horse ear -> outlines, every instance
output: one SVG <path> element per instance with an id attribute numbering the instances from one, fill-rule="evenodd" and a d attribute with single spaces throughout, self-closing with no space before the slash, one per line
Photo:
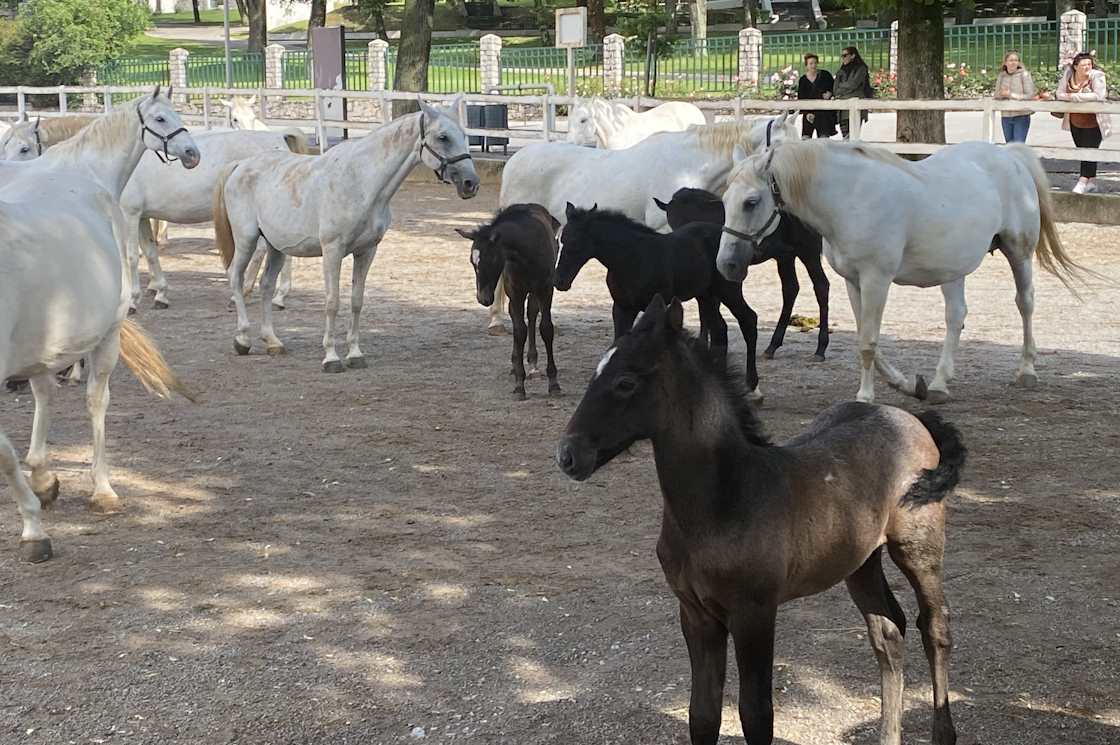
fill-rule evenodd
<path id="1" fill-rule="evenodd" d="M 633 327 L 636 331 L 639 327 L 639 321 L 642 329 L 650 327 L 656 329 L 660 328 L 666 312 L 666 306 L 660 293 L 654 295 L 650 302 L 640 316 L 635 322 Z"/>
<path id="2" fill-rule="evenodd" d="M 566 202 L 565 213 L 567 219 L 570 220 L 576 212 L 576 207 L 570 202 Z"/>
<path id="3" fill-rule="evenodd" d="M 41 120 L 41 116 L 37 116 L 34 124 L 33 131 L 38 132 L 40 127 Z"/>
<path id="4" fill-rule="evenodd" d="M 668 327 L 675 332 L 680 332 L 683 328 L 683 307 L 679 299 L 674 296 L 667 310 L 667 315 Z"/>
<path id="5" fill-rule="evenodd" d="M 437 110 L 418 96 L 417 99 L 420 109 L 429 121 L 434 121 L 438 116 Z"/>
<path id="6" fill-rule="evenodd" d="M 451 118 L 457 122 L 459 121 L 459 116 L 460 106 L 464 96 L 460 93 L 453 98 L 444 108 L 445 113 Z"/>
<path id="7" fill-rule="evenodd" d="M 153 93 L 152 98 L 154 100 L 158 98 L 161 88 L 161 84 L 157 84 Z"/>
<path id="8" fill-rule="evenodd" d="M 232 109 L 234 104 L 228 99 L 224 98 L 220 98 L 219 101 L 220 105 L 224 106 L 224 107 Z"/>
<path id="9" fill-rule="evenodd" d="M 455 227 L 457 228 L 454 228 L 455 232 L 465 239 L 473 241 L 475 236 L 473 231 Z"/>
<path id="10" fill-rule="evenodd" d="M 589 212 L 595 212 L 599 209 L 598 208 L 597 202 L 593 204 L 594 205 L 590 208 Z"/>
<path id="11" fill-rule="evenodd" d="M 746 151 L 741 144 L 736 144 L 733 150 L 732 155 L 733 164 L 737 165 L 743 161 L 748 157 Z"/>
<path id="12" fill-rule="evenodd" d="M 658 207 L 663 211 L 667 212 L 669 204 L 663 202 L 657 198 L 653 196 L 653 200 Z"/>
<path id="13" fill-rule="evenodd" d="M 248 106 L 255 106 L 257 101 L 257 95 L 253 94 L 246 102 Z"/>
<path id="14" fill-rule="evenodd" d="M 166 94 L 169 100 L 171 98 L 173 89 L 173 85 L 169 85 Z"/>

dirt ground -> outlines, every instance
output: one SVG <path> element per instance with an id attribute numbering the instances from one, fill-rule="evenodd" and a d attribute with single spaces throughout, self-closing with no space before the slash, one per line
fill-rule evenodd
<path id="1" fill-rule="evenodd" d="M 654 556 L 661 504 L 649 448 L 643 444 L 583 485 L 565 479 L 552 461 L 553 448 L 610 336 L 609 301 L 600 267 L 589 267 L 555 305 L 562 398 L 548 399 L 545 380 L 530 381 L 528 402 L 511 400 L 510 338 L 485 336 L 466 245 L 451 228 L 472 225 L 496 206 L 496 188 L 461 203 L 447 186 L 410 184 L 394 199 L 396 218 L 370 274 L 363 328 L 369 370 L 321 374 L 322 290 L 318 263 L 301 260 L 288 310 L 277 315 L 287 357 L 234 356 L 234 323 L 208 226 L 174 227 L 164 263 L 172 283 L 171 310 L 143 309 L 138 317 L 204 401 L 198 406 L 149 398 L 123 367 L 115 374 L 108 429 L 115 484 L 128 506 L 123 514 L 101 518 L 87 511 L 89 427 L 80 388 L 59 392 L 50 439 L 63 487 L 61 503 L 46 516 L 57 557 L 37 567 L 17 562 L 18 515 L 7 488 L 0 506 L 0 742 L 326 745 L 396 743 L 687 743 L 688 661 L 671 597 Z M 1093 286 L 1078 301 L 1049 275 L 1037 283 L 1038 390 L 1011 388 L 1021 338 L 1009 268 L 996 256 L 968 280 L 970 307 L 951 401 L 942 410 L 963 432 L 972 455 L 951 511 L 946 589 L 953 611 L 952 699 L 962 744 L 1101 745 L 1120 742 L 1120 416 L 1118 289 Z M 779 617 L 774 698 L 779 743 L 877 743 L 879 675 L 858 614 L 842 587 L 784 607 Z M 775 437 L 790 437 L 823 407 L 853 397 L 858 386 L 852 319 L 842 283 L 832 276 L 833 341 L 825 364 L 810 363 L 816 335 L 791 331 L 776 360 L 761 363 L 764 420 Z M 884 323 L 885 346 L 908 369 L 932 374 L 944 328 L 940 293 L 895 287 Z M 931 692 L 918 635 L 909 634 L 904 742 L 928 743 Z M 1063 226 L 1065 244 L 1085 265 L 1120 277 L 1120 229 Z M 760 267 L 748 278 L 748 298 L 759 312 L 766 341 L 781 303 L 773 267 Z M 28 444 L 33 404 L 29 395 L 2 394 L 2 426 L 21 450 Z M 743 743 L 735 709 L 737 676 L 729 675 L 723 742 Z M 914 598 L 893 566 L 889 576 L 914 628 Z M 804 273 L 799 314 L 818 313 Z M 881 402 L 921 408 L 880 383 Z"/>

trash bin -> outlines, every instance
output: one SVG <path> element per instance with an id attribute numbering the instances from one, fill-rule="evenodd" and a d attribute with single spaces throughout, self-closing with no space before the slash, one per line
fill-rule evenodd
<path id="1" fill-rule="evenodd" d="M 508 129 L 508 106 L 504 104 L 488 104 L 484 105 L 466 105 L 467 121 L 466 128 L 493 129 Z M 475 135 L 468 135 L 469 146 L 480 146 L 484 152 L 489 152 L 490 146 L 503 146 L 503 152 L 508 152 L 509 139 L 505 137 L 499 137 Z"/>

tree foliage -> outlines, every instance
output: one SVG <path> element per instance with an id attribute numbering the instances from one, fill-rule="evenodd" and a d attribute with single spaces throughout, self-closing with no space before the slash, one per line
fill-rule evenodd
<path id="1" fill-rule="evenodd" d="M 123 55 L 129 46 L 149 25 L 148 10 L 132 0 L 30 0 L 22 5 L 15 21 L 4 25 L 0 34 L 0 79 L 17 80 L 22 83 L 77 83 L 83 73 Z"/>

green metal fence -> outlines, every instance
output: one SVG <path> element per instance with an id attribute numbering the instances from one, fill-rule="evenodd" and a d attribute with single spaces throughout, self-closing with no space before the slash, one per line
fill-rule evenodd
<path id="1" fill-rule="evenodd" d="M 1056 21 L 1007 24 L 984 24 L 953 26 L 945 28 L 945 65 L 958 67 L 963 64 L 975 71 L 986 69 L 993 72 L 998 69 L 1006 52 L 1010 50 L 1018 50 L 1022 61 L 1029 71 L 1053 70 L 1057 64 L 1059 25 Z"/>
<path id="2" fill-rule="evenodd" d="M 501 50 L 501 81 L 503 85 L 529 85 L 551 83 L 560 94 L 566 92 L 567 80 L 567 49 L 541 47 L 537 48 L 513 48 Z M 591 45 L 574 50 L 577 81 L 581 87 L 598 85 L 601 93 L 603 69 L 603 45 Z M 597 92 L 591 90 L 581 92 Z"/>
<path id="3" fill-rule="evenodd" d="M 478 44 L 435 45 L 431 48 L 428 71 L 429 91 L 435 93 L 480 92 L 480 53 Z M 393 87 L 392 82 L 395 78 L 397 59 L 397 48 L 391 47 L 388 52 L 387 72 L 389 87 Z"/>
<path id="4" fill-rule="evenodd" d="M 890 29 L 853 29 L 853 30 L 794 33 L 775 32 L 763 34 L 763 57 L 760 77 L 764 84 L 775 74 L 789 67 L 803 72 L 805 54 L 812 53 L 818 55 L 820 68 L 835 72 L 840 66 L 840 52 L 844 47 L 855 46 L 871 71 L 890 68 Z"/>
<path id="5" fill-rule="evenodd" d="M 696 40 L 688 39 L 674 42 L 671 53 L 656 59 L 657 85 L 656 94 L 674 96 L 708 93 L 734 93 L 738 87 L 738 36 L 725 36 Z"/>
<path id="6" fill-rule="evenodd" d="M 308 89 L 312 87 L 311 83 L 312 79 L 311 56 L 309 52 L 297 50 L 287 50 L 283 57 L 282 80 L 283 87 L 287 89 Z"/>
<path id="7" fill-rule="evenodd" d="M 1089 19 L 1087 22 L 1086 49 L 1095 51 L 1098 62 L 1105 64 L 1113 64 L 1120 63 L 1120 19 L 1115 18 L 1107 19 Z"/>
<path id="8" fill-rule="evenodd" d="M 224 56 L 200 56 L 190 55 L 187 60 L 187 81 L 191 87 L 224 87 L 226 80 L 226 62 Z M 231 54 L 232 88 L 262 88 L 265 82 L 264 65 L 264 55 L 259 53 L 247 53 L 240 52 Z"/>
<path id="9" fill-rule="evenodd" d="M 97 81 L 103 85 L 120 85 L 159 84 L 166 85 L 170 83 L 169 60 L 121 59 L 100 67 L 97 71 Z"/>

